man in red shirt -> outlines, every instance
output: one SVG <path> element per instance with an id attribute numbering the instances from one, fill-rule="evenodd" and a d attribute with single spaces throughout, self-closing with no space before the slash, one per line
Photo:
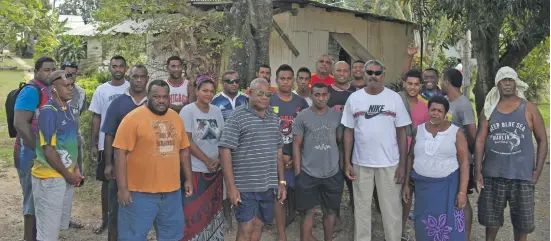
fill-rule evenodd
<path id="1" fill-rule="evenodd" d="M 333 65 L 333 61 L 332 57 L 326 54 L 322 54 L 318 59 L 316 63 L 316 73 L 312 74 L 311 81 L 312 85 L 318 82 L 322 82 L 328 86 L 332 84 L 334 84 L 334 78 L 331 74 L 332 67 Z"/>

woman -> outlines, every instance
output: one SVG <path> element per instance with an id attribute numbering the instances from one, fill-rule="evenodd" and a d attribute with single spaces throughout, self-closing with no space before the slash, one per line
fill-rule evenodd
<path id="1" fill-rule="evenodd" d="M 413 140 L 406 173 L 406 181 L 411 177 L 415 183 L 415 191 L 416 199 L 414 209 L 414 216 L 416 240 L 423 241 L 445 241 L 449 240 L 454 241 L 466 240 L 465 224 L 463 208 L 465 207 L 467 198 L 468 172 L 469 168 L 468 163 L 467 141 L 463 133 L 458 127 L 447 122 L 445 117 L 449 109 L 449 103 L 444 97 L 435 96 L 428 102 L 429 116 L 429 121 L 418 126 L 416 135 Z M 406 203 L 411 201 L 411 190 L 409 185 L 404 185 L 403 192 L 403 198 Z"/>
<path id="2" fill-rule="evenodd" d="M 193 175 L 194 195 L 183 200 L 184 213 L 186 221 L 185 225 L 183 241 L 194 240 L 198 240 L 223 241 L 223 225 L 222 202 L 223 177 L 220 168 L 218 145 L 224 122 L 221 110 L 217 107 L 210 104 L 213 98 L 216 87 L 215 83 L 210 79 L 198 78 L 196 84 L 197 101 L 185 106 L 180 113 L 188 136 L 190 140 L 190 155 L 192 166 Z"/>

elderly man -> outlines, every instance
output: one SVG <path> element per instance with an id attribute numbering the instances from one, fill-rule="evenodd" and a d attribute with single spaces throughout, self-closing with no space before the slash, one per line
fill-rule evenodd
<path id="1" fill-rule="evenodd" d="M 371 60 L 366 63 L 364 68 L 367 76 L 367 87 L 351 94 L 345 105 L 341 122 L 345 127 L 344 135 L 345 161 L 345 174 L 353 183 L 355 210 L 355 241 L 371 241 L 371 206 L 373 190 L 376 185 L 379 199 L 384 201 L 379 202 L 381 210 L 386 241 L 399 241 L 401 237 L 402 206 L 400 197 L 405 174 L 405 169 L 407 150 L 406 126 L 412 123 L 400 96 L 395 92 L 384 87 L 384 67 L 379 61 Z"/>
<path id="2" fill-rule="evenodd" d="M 334 83 L 334 78 L 331 74 L 332 67 L 334 62 L 333 61 L 332 57 L 326 54 L 324 54 L 319 57 L 316 63 L 316 73 L 312 74 L 311 80 L 311 84 L 314 84 L 318 82 L 321 82 L 327 85 L 330 85 Z"/>
<path id="3" fill-rule="evenodd" d="M 271 94 L 269 84 L 265 79 L 257 78 L 250 83 L 251 94 L 248 105 L 239 106 L 227 120 L 219 143 L 220 159 L 223 168 L 224 176 L 227 186 L 228 198 L 234 207 L 236 219 L 238 223 L 236 241 L 260 241 L 264 224 L 272 222 L 274 210 L 274 202 L 282 203 L 286 198 L 286 184 L 284 175 L 283 152 L 283 142 L 279 128 L 279 117 L 268 106 Z"/>
<path id="4" fill-rule="evenodd" d="M 548 146 L 545 125 L 537 106 L 525 99 L 523 92 L 527 89 L 528 85 L 519 79 L 516 72 L 511 67 L 502 67 L 497 73 L 495 79 L 495 87 L 487 95 L 483 112 L 480 117 L 478 134 L 476 138 L 475 158 L 476 168 L 476 188 L 480 193 L 478 204 L 478 219 L 481 225 L 486 226 L 486 240 L 491 241 L 496 240 L 497 232 L 504 222 L 503 212 L 508 202 L 511 212 L 511 219 L 514 230 L 514 240 L 521 241 L 527 240 L 528 234 L 534 231 L 534 187 L 542 173 L 548 150 Z M 533 134 L 537 144 L 537 155 L 534 156 Z"/>

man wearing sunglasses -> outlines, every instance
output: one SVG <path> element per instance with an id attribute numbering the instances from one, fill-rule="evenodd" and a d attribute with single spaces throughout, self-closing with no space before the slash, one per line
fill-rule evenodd
<path id="1" fill-rule="evenodd" d="M 87 105 L 85 90 L 75 84 L 73 90 L 72 89 L 73 94 L 72 98 L 68 103 L 78 128 L 80 125 L 80 118 L 81 114 L 85 111 L 88 106 Z M 83 159 L 83 148 L 84 140 L 81 134 L 80 128 L 77 129 L 78 151 L 77 164 L 80 171 L 84 176 L 84 171 L 82 167 Z M 76 76 L 78 69 L 78 65 L 73 62 L 64 62 L 61 66 L 61 70 L 65 71 L 66 75 L 76 81 Z M 84 226 L 77 220 L 70 219 L 69 227 L 79 229 Z M 64 212 L 64 215 L 71 213 L 70 210 L 68 212 Z M 67 226 L 62 228 L 68 228 Z"/>
<path id="2" fill-rule="evenodd" d="M 235 216 L 238 223 L 238 228 L 236 240 L 243 241 L 260 240 L 264 224 L 273 222 L 274 202 L 283 203 L 286 197 L 283 157 L 283 143 L 279 128 L 279 117 L 268 105 L 271 94 L 269 84 L 265 79 L 257 78 L 251 82 L 250 87 L 251 92 L 249 103 L 236 108 L 234 112 L 226 121 L 219 144 L 220 159 L 225 180 L 227 184 L 227 195 L 235 211 Z"/>
<path id="3" fill-rule="evenodd" d="M 184 61 L 178 56 L 172 56 L 167 59 L 166 65 L 166 69 L 169 75 L 168 79 L 165 81 L 169 84 L 170 90 L 170 108 L 174 110 L 179 113 L 184 106 L 195 101 L 196 97 L 195 87 L 191 81 L 185 79 L 184 74 L 184 67 L 185 69 Z"/>
<path id="4" fill-rule="evenodd" d="M 300 111 L 309 107 L 305 99 L 293 93 L 292 89 L 295 81 L 294 76 L 294 71 L 291 66 L 284 64 L 279 67 L 276 72 L 276 78 L 278 90 L 270 99 L 270 105 L 279 118 L 280 130 L 282 135 L 284 147 L 283 148 L 283 159 L 285 166 L 285 178 L 288 196 L 288 202 L 282 204 L 278 203 L 275 208 L 276 225 L 279 241 L 286 240 L 285 230 L 285 226 L 294 221 L 295 216 L 294 183 L 295 176 L 294 175 L 292 160 L 292 143 L 293 139 L 292 130 L 292 126 L 295 118 Z"/>
<path id="5" fill-rule="evenodd" d="M 411 120 L 401 98 L 396 92 L 384 87 L 384 67 L 379 61 L 371 60 L 366 63 L 364 69 L 367 76 L 367 87 L 351 94 L 345 105 L 341 122 L 345 127 L 344 135 L 345 161 L 345 174 L 353 183 L 355 210 L 355 241 L 371 241 L 371 206 L 374 188 L 376 185 L 382 217 L 386 241 L 397 241 L 401 240 L 402 220 L 402 205 L 400 195 L 404 181 L 407 150 L 406 126 L 411 124 Z"/>

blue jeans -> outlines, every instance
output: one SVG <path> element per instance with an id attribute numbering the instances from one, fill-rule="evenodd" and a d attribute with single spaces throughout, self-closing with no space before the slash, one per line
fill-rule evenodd
<path id="1" fill-rule="evenodd" d="M 31 168 L 26 169 L 28 170 L 18 169 L 17 170 L 23 194 L 23 214 L 26 215 L 34 215 L 35 213 L 34 208 L 34 204 L 32 190 L 32 179 Z"/>
<path id="2" fill-rule="evenodd" d="M 118 213 L 118 241 L 146 241 L 148 233 L 152 225 L 154 225 L 158 241 L 178 241 L 184 237 L 184 217 L 182 203 L 182 193 L 180 189 L 169 193 L 151 193 L 131 192 L 132 202 L 127 206 L 119 206 Z"/>

